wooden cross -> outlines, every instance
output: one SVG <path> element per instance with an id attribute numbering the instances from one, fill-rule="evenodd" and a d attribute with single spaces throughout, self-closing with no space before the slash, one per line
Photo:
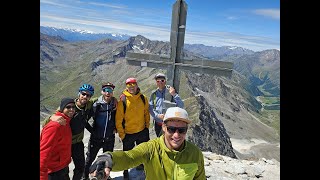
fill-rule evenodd
<path id="1" fill-rule="evenodd" d="M 170 57 L 161 56 L 161 55 L 127 52 L 126 57 L 127 63 L 131 65 L 163 69 L 167 69 L 167 84 L 171 85 L 175 88 L 177 92 L 179 91 L 180 77 L 180 70 L 185 70 L 190 71 L 194 73 L 209 74 L 219 75 L 231 77 L 232 72 L 233 64 L 232 62 L 215 61 L 211 60 L 197 59 L 182 59 L 181 54 L 184 44 L 185 30 L 186 26 L 187 6 L 186 2 L 183 0 L 178 0 L 174 4 L 172 13 L 171 36 L 170 35 L 171 52 Z M 170 101 L 173 102 L 173 97 Z"/>

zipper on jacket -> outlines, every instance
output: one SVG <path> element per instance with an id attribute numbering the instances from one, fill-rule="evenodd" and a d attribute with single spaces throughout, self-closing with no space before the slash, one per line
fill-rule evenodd
<path id="1" fill-rule="evenodd" d="M 175 162 L 176 158 L 176 154 L 175 153 L 173 160 L 174 158 L 174 167 L 172 175 L 172 177 L 173 175 L 172 180 L 178 179 L 175 177 L 177 177 L 176 175 L 177 169 L 177 163 Z"/>
<path id="2" fill-rule="evenodd" d="M 107 109 L 106 113 L 107 113 L 105 124 L 103 138 L 103 142 L 105 138 L 106 136 L 106 134 L 107 124 L 111 116 L 111 113 L 109 116 L 109 106 L 106 102 Z"/>

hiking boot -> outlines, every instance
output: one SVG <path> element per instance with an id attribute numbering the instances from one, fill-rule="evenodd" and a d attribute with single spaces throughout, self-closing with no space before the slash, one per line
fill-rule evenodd
<path id="1" fill-rule="evenodd" d="M 135 170 L 144 170 L 144 168 L 143 164 L 141 164 L 135 168 L 137 169 Z"/>
<path id="2" fill-rule="evenodd" d="M 124 170 L 123 175 L 123 180 L 129 180 L 129 175 L 128 170 Z"/>

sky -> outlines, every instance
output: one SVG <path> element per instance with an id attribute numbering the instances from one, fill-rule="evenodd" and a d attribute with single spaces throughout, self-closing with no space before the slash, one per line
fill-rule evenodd
<path id="1" fill-rule="evenodd" d="M 260 51 L 268 49 L 276 49 L 280 50 L 280 0 L 185 0 L 187 7 L 187 12 L 185 36 L 185 43 L 192 44 L 203 44 L 209 46 L 236 46 L 246 48 L 255 51 Z M 132 36 L 141 35 L 151 40 L 170 41 L 172 8 L 176 0 L 40 0 L 40 26 L 46 26 L 60 28 L 66 28 L 90 31 L 94 33 L 105 33 L 126 34 Z"/>

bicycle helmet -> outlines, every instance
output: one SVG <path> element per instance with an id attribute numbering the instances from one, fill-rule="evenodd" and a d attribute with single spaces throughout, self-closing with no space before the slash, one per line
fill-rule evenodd
<path id="1" fill-rule="evenodd" d="M 91 95 L 92 97 L 94 94 L 94 87 L 89 84 L 84 84 L 79 88 L 79 92 L 84 91 L 88 91 Z"/>

